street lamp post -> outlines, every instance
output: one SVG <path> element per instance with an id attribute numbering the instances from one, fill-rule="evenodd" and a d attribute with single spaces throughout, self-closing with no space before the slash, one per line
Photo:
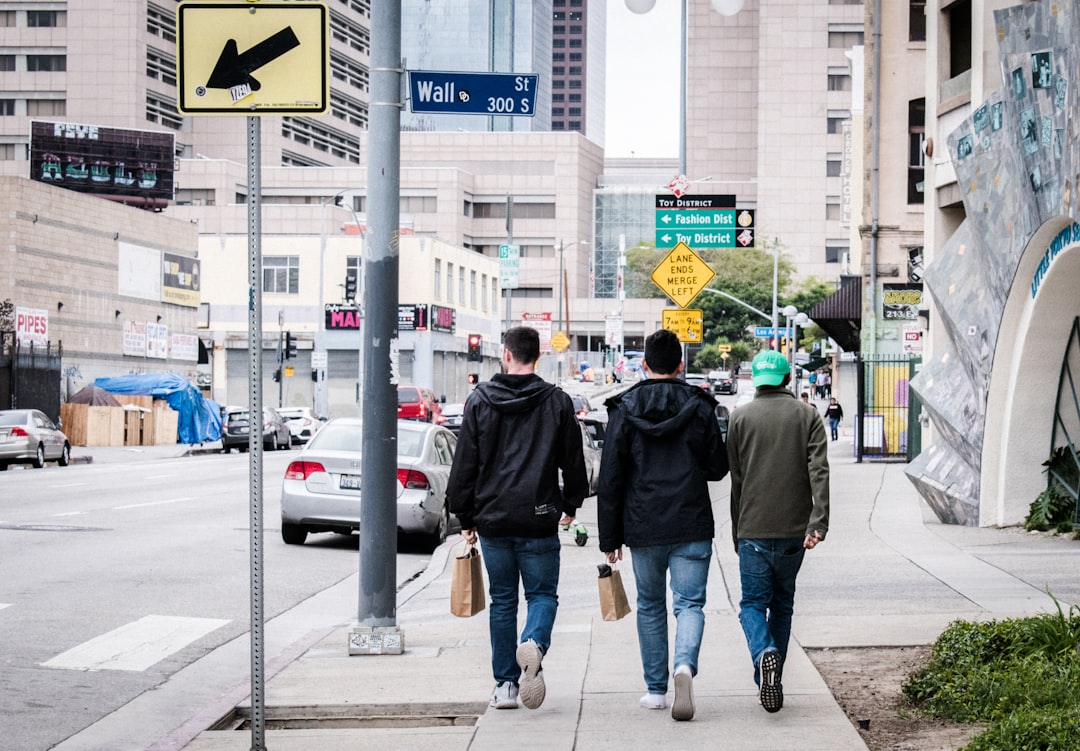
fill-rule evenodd
<path id="1" fill-rule="evenodd" d="M 588 241 L 575 241 L 566 246 L 560 238 L 559 249 L 558 308 L 558 318 L 559 332 L 565 334 L 563 316 L 564 276 L 564 252 L 565 248 L 580 244 L 583 245 L 588 245 Z M 557 355 L 557 383 L 561 384 L 562 380 L 562 375 L 563 353 L 559 352 Z"/>

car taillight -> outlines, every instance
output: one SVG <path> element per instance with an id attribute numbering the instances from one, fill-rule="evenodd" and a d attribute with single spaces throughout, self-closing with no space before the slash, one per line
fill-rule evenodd
<path id="1" fill-rule="evenodd" d="M 312 474 L 326 471 L 324 467 L 321 463 L 308 461 L 293 461 L 288 467 L 285 473 L 285 479 L 301 480 L 305 480 Z"/>
<path id="2" fill-rule="evenodd" d="M 23 427 L 16 426 L 11 429 L 10 435 L 13 436 L 25 437 L 29 437 L 28 433 Z"/>
<path id="3" fill-rule="evenodd" d="M 427 410 L 426 405 L 420 403 L 419 408 L 419 417 L 422 419 L 427 416 Z"/>
<path id="4" fill-rule="evenodd" d="M 397 472 L 398 480 L 405 489 L 429 489 L 430 485 L 428 479 L 425 474 L 415 469 L 399 468 Z"/>
<path id="5" fill-rule="evenodd" d="M 435 423 L 439 425 L 444 424 L 447 420 L 446 416 L 440 414 L 436 416 Z"/>

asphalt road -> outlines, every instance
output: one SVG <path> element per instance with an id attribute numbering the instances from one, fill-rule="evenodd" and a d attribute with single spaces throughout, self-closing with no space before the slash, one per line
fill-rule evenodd
<path id="1" fill-rule="evenodd" d="M 163 690 L 179 672 L 226 646 L 241 653 L 250 628 L 250 480 L 247 455 L 233 453 L 120 463 L 89 464 L 0 472 L 0 701 L 0 746 L 11 751 L 50 749 L 150 690 Z M 287 546 L 280 540 L 279 480 L 294 452 L 265 453 L 262 495 L 264 618 L 267 622 L 349 577 L 359 569 L 358 536 L 317 535 L 303 546 Z M 211 681 L 183 692 L 185 705 L 205 706 L 221 688 L 248 681 L 248 660 L 216 661 Z M 397 560 L 398 582 L 409 579 L 425 566 L 430 555 L 404 541 Z M 325 616 L 327 623 L 304 623 L 304 629 L 332 625 L 355 606 L 356 593 L 344 592 Z M 130 737 L 111 748 L 143 748 Z"/>

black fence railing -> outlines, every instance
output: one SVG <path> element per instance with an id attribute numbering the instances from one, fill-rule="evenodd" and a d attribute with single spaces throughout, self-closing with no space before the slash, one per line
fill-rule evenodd
<path id="1" fill-rule="evenodd" d="M 919 421 L 921 406 L 915 394 L 910 388 L 910 381 L 921 363 L 921 357 L 905 355 L 857 357 L 857 411 L 855 425 L 855 449 L 857 462 L 866 459 L 896 461 L 910 461 L 921 452 L 921 431 Z"/>
<path id="2" fill-rule="evenodd" d="M 27 346 L 9 347 L 6 352 L 0 352 L 0 409 L 38 409 L 57 422 L 60 416 L 60 398 L 62 347 L 49 344 L 43 347 Z"/>

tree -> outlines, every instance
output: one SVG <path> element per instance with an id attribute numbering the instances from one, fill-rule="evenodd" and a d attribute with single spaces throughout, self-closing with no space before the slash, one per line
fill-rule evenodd
<path id="1" fill-rule="evenodd" d="M 716 276 L 708 287 L 722 291 L 755 308 L 768 313 L 772 306 L 773 253 L 755 248 L 744 249 L 719 249 L 701 252 L 702 256 L 716 272 Z M 733 342 L 753 339 L 749 330 L 756 326 L 771 325 L 771 321 L 724 296 L 704 292 L 692 302 L 692 306 L 703 309 L 704 341 L 713 342 L 721 339 Z M 794 270 L 793 265 L 781 255 L 777 267 L 778 290 L 783 291 L 789 286 Z"/>
<path id="2" fill-rule="evenodd" d="M 662 249 L 657 249 L 654 244 L 643 241 L 626 251 L 626 265 L 624 269 L 623 281 L 626 297 L 631 298 L 662 298 L 666 296 L 651 278 L 652 273 L 669 251 Z"/>

